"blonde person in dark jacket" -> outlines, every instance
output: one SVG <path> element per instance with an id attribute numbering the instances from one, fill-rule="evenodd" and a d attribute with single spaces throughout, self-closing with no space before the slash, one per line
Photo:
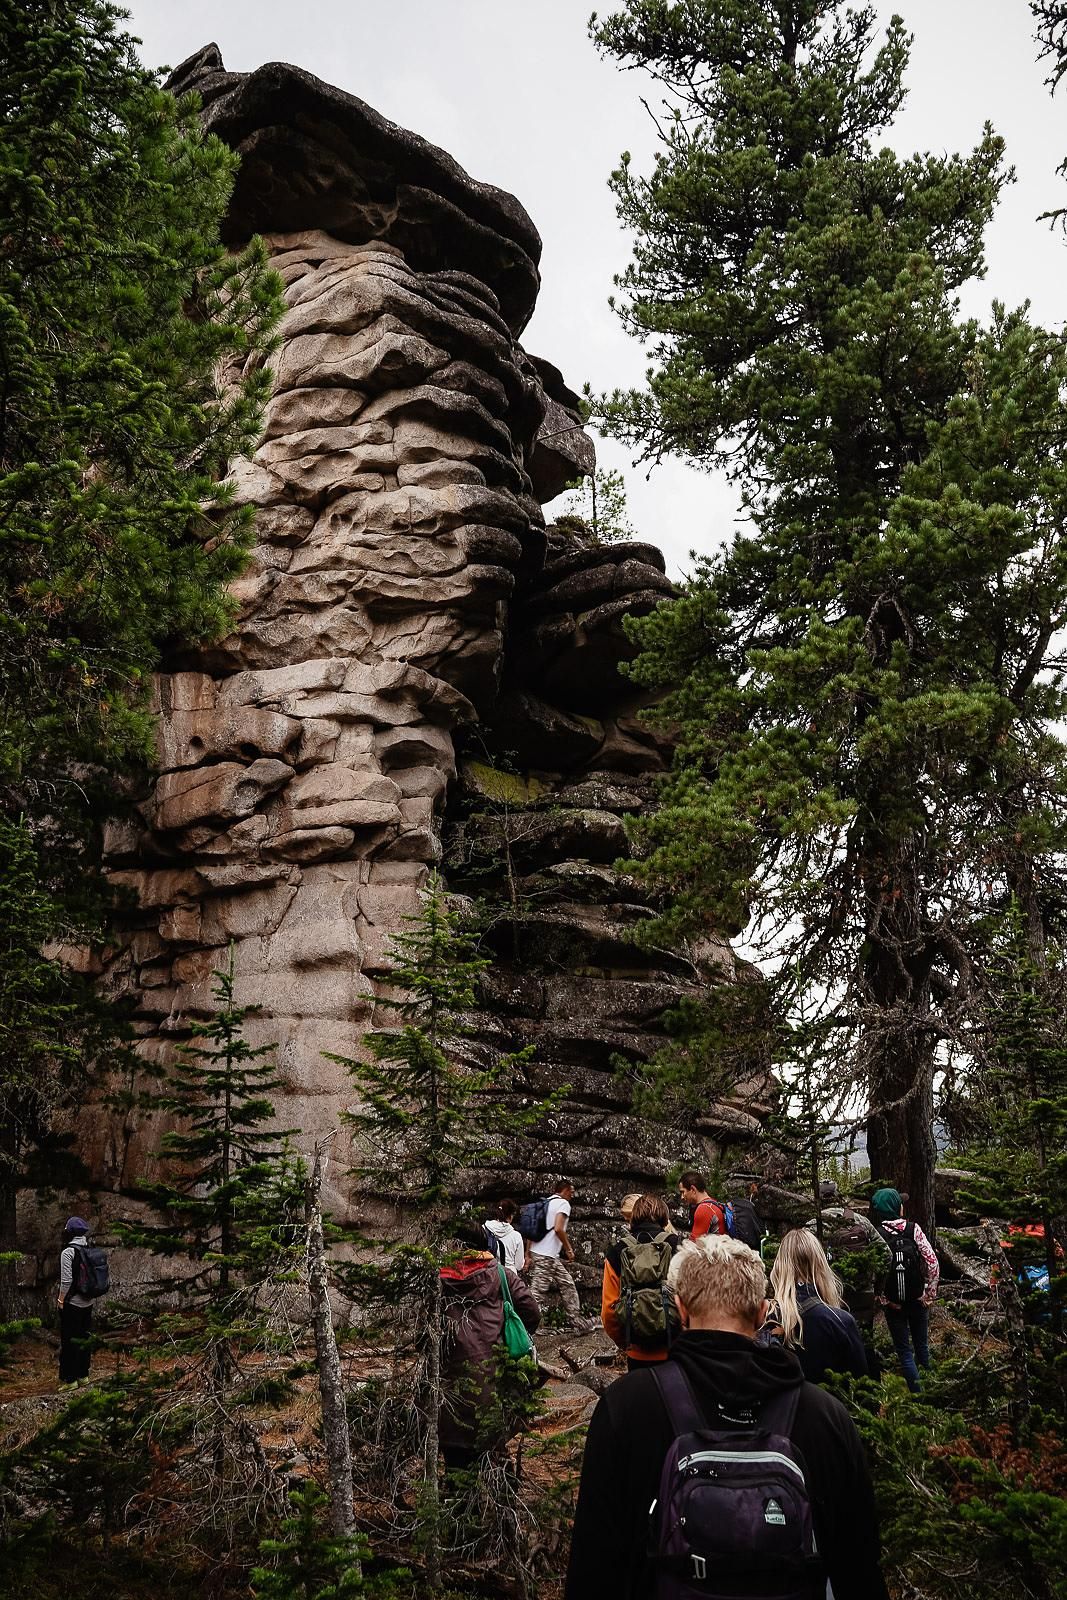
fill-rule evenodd
<path id="1" fill-rule="evenodd" d="M 504 1299 L 500 1272 L 504 1272 L 512 1302 L 529 1334 L 536 1332 L 541 1313 L 527 1284 L 511 1269 L 502 1267 L 490 1252 L 470 1251 L 440 1272 L 444 1314 L 442 1365 L 443 1402 L 440 1420 L 440 1445 L 447 1469 L 468 1467 L 506 1437 L 507 1422 L 496 1402 L 496 1383 L 504 1321 Z"/>
<path id="2" fill-rule="evenodd" d="M 780 1327 L 785 1344 L 794 1351 L 807 1381 L 820 1384 L 830 1371 L 861 1377 L 869 1376 L 868 1360 L 857 1323 L 844 1304 L 842 1285 L 830 1267 L 820 1241 L 805 1228 L 794 1228 L 784 1235 L 769 1278 L 775 1305 L 771 1320 Z"/>
<path id="3" fill-rule="evenodd" d="M 668 1281 L 677 1297 L 683 1328 L 664 1367 L 647 1364 L 612 1383 L 598 1402 L 587 1433 L 564 1600 L 652 1600 L 659 1588 L 650 1560 L 651 1508 L 659 1493 L 661 1468 L 675 1436 L 656 1376 L 674 1363 L 681 1367 L 709 1427 L 722 1426 L 721 1413 L 749 1407 L 756 1415 L 785 1391 L 798 1390 L 789 1436 L 805 1462 L 815 1535 L 825 1569 L 817 1594 L 825 1596 L 828 1577 L 835 1600 L 888 1600 L 882 1573 L 873 1489 L 861 1442 L 844 1405 L 822 1390 L 806 1383 L 794 1356 L 780 1345 L 760 1346 L 755 1338 L 767 1315 L 766 1278 L 760 1258 L 738 1239 L 707 1236 L 683 1243 L 674 1258 Z M 709 1558 L 707 1580 L 715 1579 Z"/>

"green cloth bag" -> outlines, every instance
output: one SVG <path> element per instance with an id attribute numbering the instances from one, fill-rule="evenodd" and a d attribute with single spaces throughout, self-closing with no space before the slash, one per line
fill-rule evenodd
<path id="1" fill-rule="evenodd" d="M 513 1303 L 505 1269 L 502 1264 L 498 1263 L 503 1303 L 503 1342 L 509 1355 L 516 1360 L 533 1355 L 533 1343 Z"/>

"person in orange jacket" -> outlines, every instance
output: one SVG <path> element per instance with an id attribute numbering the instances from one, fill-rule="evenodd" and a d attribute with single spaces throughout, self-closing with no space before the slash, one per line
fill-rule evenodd
<path id="1" fill-rule="evenodd" d="M 605 1259 L 602 1289 L 602 1322 L 605 1332 L 627 1356 L 628 1367 L 666 1360 L 668 1352 L 669 1335 L 665 1317 L 663 1341 L 653 1344 L 627 1342 L 627 1327 L 618 1307 L 624 1284 L 626 1254 L 637 1245 L 651 1244 L 661 1238 L 665 1240 L 663 1255 L 667 1266 L 681 1238 L 671 1229 L 668 1208 L 660 1197 L 647 1193 L 639 1196 L 634 1203 L 628 1230 L 610 1249 Z"/>

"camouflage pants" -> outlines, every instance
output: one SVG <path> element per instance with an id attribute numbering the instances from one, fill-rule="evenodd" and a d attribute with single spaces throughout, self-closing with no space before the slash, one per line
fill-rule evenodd
<path id="1" fill-rule="evenodd" d="M 574 1280 L 561 1259 L 535 1253 L 531 1253 L 530 1284 L 531 1291 L 542 1313 L 546 1310 L 553 1291 L 557 1292 L 564 1309 L 572 1320 L 577 1321 L 581 1318 L 580 1304 Z"/>

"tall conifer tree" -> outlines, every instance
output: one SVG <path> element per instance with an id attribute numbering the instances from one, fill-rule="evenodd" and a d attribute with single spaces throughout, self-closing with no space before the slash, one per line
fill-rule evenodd
<path id="1" fill-rule="evenodd" d="M 787 1015 L 799 992 L 824 996 L 827 1069 L 866 1091 L 871 1171 L 910 1192 L 916 1216 L 932 1221 L 933 1087 L 942 1053 L 963 1046 L 981 942 L 970 935 L 976 917 L 1031 879 L 1042 919 L 1055 919 L 1063 902 L 1064 758 L 1055 728 L 1064 704 L 1056 634 L 1067 616 L 1067 354 L 1062 340 L 999 308 L 986 329 L 960 315 L 958 292 L 984 273 L 982 235 L 1007 177 L 1001 142 L 988 127 L 970 155 L 901 157 L 876 142 L 902 105 L 909 42 L 899 18 L 879 38 L 874 7 L 829 0 L 637 0 L 593 26 L 602 51 L 653 74 L 667 94 L 660 153 L 650 175 L 638 176 L 627 157 L 613 179 L 620 215 L 635 237 L 633 262 L 620 280 L 623 321 L 651 350 L 647 387 L 603 402 L 605 426 L 653 460 L 671 451 L 726 470 L 740 487 L 748 526 L 719 554 L 701 559 L 685 595 L 633 627 L 643 650 L 634 675 L 658 693 L 681 742 L 660 812 L 637 830 L 649 857 L 640 868 L 670 892 L 670 908 L 646 937 L 748 925 Z"/>
<path id="2" fill-rule="evenodd" d="M 0 0 L 0 814 L 6 830 L 0 856 L 0 899 L 25 905 L 37 939 L 36 954 L 5 960 L 0 992 L 0 1035 L 16 1044 L 0 1058 L 0 1157 L 14 1174 L 37 1113 L 59 1097 L 64 1063 L 96 1049 L 77 984 L 57 966 L 48 980 L 39 958 L 42 947 L 84 945 L 101 932 L 107 899 L 96 869 L 100 824 L 123 804 L 123 776 L 144 768 L 152 748 L 149 683 L 163 641 L 214 636 L 229 624 L 226 582 L 241 568 L 250 534 L 249 511 L 232 507 L 219 480 L 229 459 L 254 443 L 270 382 L 263 357 L 281 308 L 280 285 L 258 242 L 231 256 L 219 238 L 238 158 L 201 128 L 193 97 L 176 102 L 139 61 L 120 9 L 104 0 Z M 30 1060 L 44 1093 L 26 1096 L 18 1078 Z M 41 1010 L 46 981 L 55 1003 Z"/>
<path id="3" fill-rule="evenodd" d="M 439 1424 L 443 1399 L 441 1353 L 443 1332 L 440 1270 L 454 1255 L 458 1188 L 505 1158 L 505 1141 L 533 1127 L 554 1107 L 565 1090 L 544 1100 L 520 1094 L 510 1105 L 503 1100 L 528 1052 L 501 1056 L 479 1066 L 470 1039 L 479 975 L 491 964 L 477 953 L 477 940 L 448 901 L 442 882 L 435 875 L 428 885 L 420 913 L 391 941 L 393 994 L 379 1003 L 399 1024 L 364 1036 L 370 1060 L 347 1060 L 359 1103 L 344 1119 L 353 1127 L 359 1162 L 354 1173 L 372 1196 L 392 1196 L 403 1204 L 406 1221 L 419 1242 L 394 1245 L 391 1271 L 361 1275 L 366 1289 L 407 1305 L 413 1324 L 413 1348 L 420 1352 L 418 1442 L 424 1461 L 416 1538 L 423 1548 L 427 1589 L 436 1594 L 442 1583 L 442 1516 L 438 1480 Z M 518 1415 L 530 1403 L 522 1380 L 510 1400 Z"/>
<path id="4" fill-rule="evenodd" d="M 165 1179 L 140 1190 L 164 1220 L 124 1225 L 124 1242 L 176 1259 L 185 1256 L 192 1268 L 176 1275 L 184 1306 L 194 1313 L 189 1343 L 212 1348 L 220 1371 L 230 1368 L 230 1344 L 262 1330 L 251 1308 L 260 1284 L 273 1277 L 294 1275 L 303 1245 L 303 1169 L 291 1153 L 289 1132 L 271 1126 L 276 1111 L 270 1094 L 279 1087 L 272 1045 L 252 1046 L 245 1036 L 245 1021 L 258 1007 L 237 1005 L 232 950 L 227 967 L 214 974 L 216 1011 L 208 1021 L 192 1024 L 192 1043 L 181 1046 L 161 1092 L 144 1096 L 146 1106 L 179 1122 L 160 1137 L 160 1154 L 170 1170 Z M 166 1291 L 175 1285 L 164 1281 L 158 1286 Z"/>

